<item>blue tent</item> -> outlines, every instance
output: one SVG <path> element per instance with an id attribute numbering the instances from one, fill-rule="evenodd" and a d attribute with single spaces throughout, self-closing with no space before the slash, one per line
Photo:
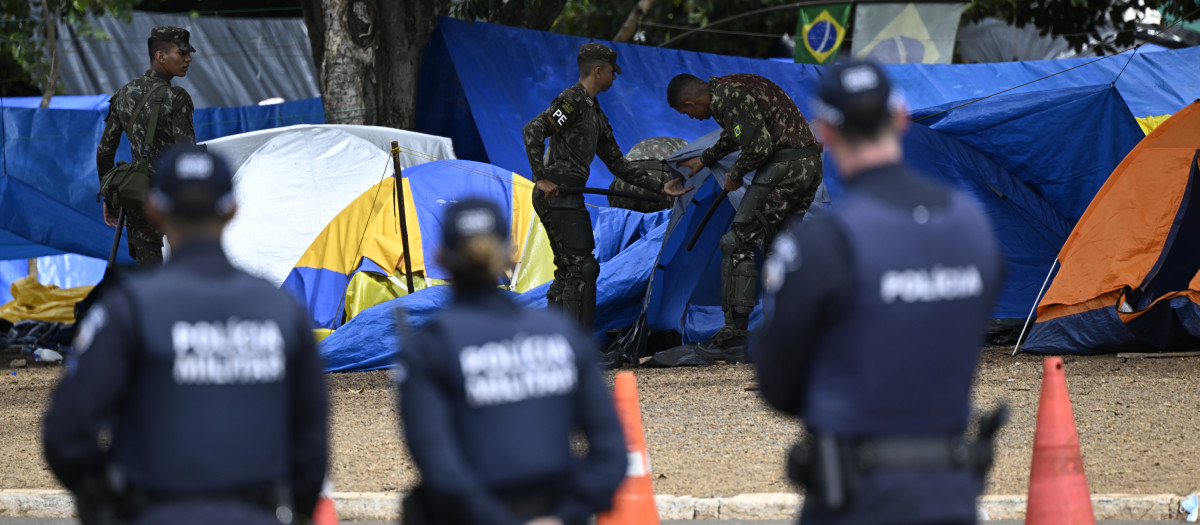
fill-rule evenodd
<path id="1" fill-rule="evenodd" d="M 102 223 L 100 205 L 96 199 L 98 188 L 95 153 L 108 105 L 100 109 L 56 109 L 37 109 L 4 106 L 0 111 L 1 148 L 0 159 L 0 260 L 28 258 L 65 253 L 74 253 L 102 259 L 108 258 L 114 231 Z M 324 123 L 322 102 L 315 98 L 275 105 L 226 108 L 199 108 L 193 114 L 197 141 L 249 131 L 302 123 Z M 123 240 L 117 257 L 120 263 L 132 264 Z M 128 142 L 123 139 L 116 159 L 130 159 Z M 71 97 L 66 103 L 94 104 L 94 97 Z"/>
<path id="2" fill-rule="evenodd" d="M 418 94 L 417 131 L 453 138 L 458 158 L 487 162 L 529 176 L 521 135 L 522 127 L 578 78 L 574 50 L 589 39 L 478 22 L 473 23 L 442 18 L 424 57 Z M 888 72 L 913 108 L 934 107 L 957 101 L 969 101 L 1028 83 L 1009 94 L 1114 84 L 1134 117 L 1171 114 L 1195 99 L 1200 90 L 1200 47 L 1143 54 L 1127 53 L 1104 59 L 1088 58 L 985 64 L 938 65 L 910 64 L 887 66 Z M 786 90 L 806 115 L 811 115 L 811 91 L 823 69 L 817 66 L 709 54 L 621 43 L 609 43 L 618 53 L 623 72 L 610 90 L 597 96 L 624 151 L 646 136 L 672 136 L 692 140 L 716 128 L 715 123 L 693 121 L 665 105 L 665 89 L 671 77 L 684 71 L 700 76 L 751 73 L 767 76 Z M 592 186 L 607 187 L 612 176 L 598 159 L 592 164 Z M 602 197 L 588 201 L 600 206 L 606 204 Z"/>

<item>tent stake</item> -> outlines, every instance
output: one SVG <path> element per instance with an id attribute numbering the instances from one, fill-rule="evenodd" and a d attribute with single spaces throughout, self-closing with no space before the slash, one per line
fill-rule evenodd
<path id="1" fill-rule="evenodd" d="M 1012 356 L 1016 356 L 1019 352 L 1022 343 L 1030 322 L 1035 311 L 1037 305 L 1040 301 L 1051 276 L 1058 262 L 1057 257 L 1053 263 L 1033 304 L 1025 322 L 1022 330 L 1015 347 Z"/>
<path id="2" fill-rule="evenodd" d="M 403 270 L 405 274 L 408 294 L 414 293 L 412 254 L 410 250 L 406 221 L 403 186 L 399 155 L 399 146 L 398 141 L 392 141 L 391 150 L 396 182 L 396 191 L 397 213 L 401 236 L 403 253 Z"/>

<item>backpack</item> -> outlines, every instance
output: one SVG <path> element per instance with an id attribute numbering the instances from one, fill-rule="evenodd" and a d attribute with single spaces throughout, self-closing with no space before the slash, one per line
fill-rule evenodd
<path id="1" fill-rule="evenodd" d="M 140 100 L 129 122 L 135 122 L 149 101 L 154 100 L 144 145 L 143 160 L 128 163 L 122 161 L 101 176 L 99 196 L 123 208 L 139 209 L 147 196 L 152 178 L 152 168 L 149 156 L 149 145 L 155 135 L 163 100 L 159 94 L 169 86 L 164 83 L 158 85 Z"/>

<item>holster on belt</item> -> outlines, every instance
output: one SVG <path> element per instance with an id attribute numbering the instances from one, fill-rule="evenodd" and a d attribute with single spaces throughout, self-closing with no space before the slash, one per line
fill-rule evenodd
<path id="1" fill-rule="evenodd" d="M 802 487 L 828 510 L 836 511 L 845 507 L 853 501 L 859 480 L 865 475 L 879 471 L 950 471 L 964 469 L 976 476 L 982 481 L 993 463 L 993 446 L 995 435 L 1007 419 L 1007 405 L 1003 405 L 979 418 L 979 434 L 975 440 L 969 441 L 963 435 L 929 436 L 888 436 L 849 440 L 825 434 L 813 435 L 806 441 L 793 446 L 788 455 L 787 476 Z"/>

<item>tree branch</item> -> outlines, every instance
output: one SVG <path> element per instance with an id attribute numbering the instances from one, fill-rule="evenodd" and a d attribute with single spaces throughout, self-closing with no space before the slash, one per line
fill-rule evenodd
<path id="1" fill-rule="evenodd" d="M 630 13 L 621 28 L 613 39 L 616 42 L 628 42 L 632 39 L 641 20 L 653 5 L 654 0 L 639 0 Z"/>

